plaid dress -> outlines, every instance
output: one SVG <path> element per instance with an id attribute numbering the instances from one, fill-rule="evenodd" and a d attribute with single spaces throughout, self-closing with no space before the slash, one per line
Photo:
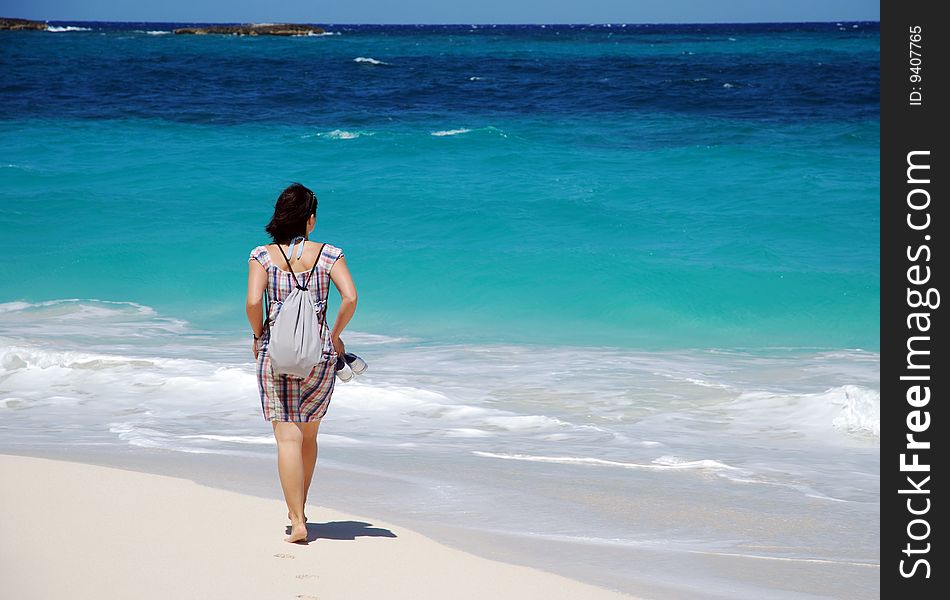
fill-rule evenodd
<path id="1" fill-rule="evenodd" d="M 323 362 L 315 366 L 310 375 L 302 379 L 287 374 L 275 375 L 272 370 L 268 349 L 271 329 L 266 328 L 260 341 L 256 369 L 260 398 L 264 419 L 270 421 L 309 422 L 319 420 L 325 415 L 334 389 L 336 370 L 337 353 L 332 343 L 329 328 L 326 322 L 326 298 L 330 283 L 330 269 L 343 252 L 340 248 L 329 244 L 325 244 L 311 277 L 309 270 L 297 272 L 297 281 L 308 288 L 319 311 L 324 337 Z M 251 252 L 248 261 L 257 260 L 268 273 L 267 289 L 269 322 L 276 317 L 280 305 L 294 287 L 294 274 L 279 268 L 271 259 L 266 246 L 257 246 Z"/>

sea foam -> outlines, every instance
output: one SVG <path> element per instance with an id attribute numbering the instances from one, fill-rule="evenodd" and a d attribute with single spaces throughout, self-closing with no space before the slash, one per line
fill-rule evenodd
<path id="1" fill-rule="evenodd" d="M 605 466 L 629 469 L 663 471 L 697 470 L 718 471 L 722 470 L 735 471 L 742 471 L 742 469 L 711 459 L 688 460 L 671 456 L 661 456 L 648 463 L 641 463 L 610 460 L 594 457 L 560 456 L 545 456 L 477 451 L 472 451 L 475 455 L 502 459 L 577 465 Z"/>
<path id="2" fill-rule="evenodd" d="M 80 27 L 74 26 L 49 26 L 45 31 L 54 33 L 61 32 L 66 32 L 87 31 L 91 31 L 91 28 Z"/>
<path id="3" fill-rule="evenodd" d="M 362 136 L 373 135 L 373 132 L 357 131 L 349 131 L 338 129 L 326 132 L 317 133 L 317 137 L 340 140 L 356 139 Z"/>
<path id="4" fill-rule="evenodd" d="M 445 130 L 433 131 L 430 135 L 438 137 L 448 136 L 452 136 L 467 133 L 473 130 L 465 128 L 461 128 L 459 129 Z"/>

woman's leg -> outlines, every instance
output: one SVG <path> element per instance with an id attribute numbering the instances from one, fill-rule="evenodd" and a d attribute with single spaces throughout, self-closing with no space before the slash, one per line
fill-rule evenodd
<path id="1" fill-rule="evenodd" d="M 284 540 L 291 542 L 305 540 L 307 534 L 304 516 L 304 466 L 302 456 L 303 433 L 300 426 L 305 424 L 293 422 L 272 421 L 274 431 L 278 447 L 278 467 L 280 480 L 286 503 L 290 512 L 292 527 L 291 535 Z"/>
<path id="2" fill-rule="evenodd" d="M 302 448 L 301 447 L 304 467 L 304 504 L 306 504 L 307 497 L 313 477 L 318 451 L 317 436 L 321 419 L 316 421 L 305 423 L 301 423 L 303 435 Z"/>
<path id="3" fill-rule="evenodd" d="M 304 505 L 305 505 L 313 476 L 317 457 L 317 435 L 321 419 L 311 422 L 299 423 L 303 437 L 301 447 L 304 475 Z M 291 513 L 288 511 L 288 518 L 291 518 Z"/>

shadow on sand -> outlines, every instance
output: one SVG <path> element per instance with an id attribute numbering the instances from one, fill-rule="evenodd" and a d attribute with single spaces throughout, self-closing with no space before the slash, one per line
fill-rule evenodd
<path id="1" fill-rule="evenodd" d="M 385 537 L 394 538 L 398 537 L 391 530 L 374 527 L 369 523 L 358 521 L 337 521 L 324 523 L 307 523 L 307 536 L 305 540 L 301 540 L 294 543 L 305 544 L 320 538 L 339 540 L 353 540 L 359 537 Z M 288 524 L 285 532 L 288 536 L 291 532 L 291 528 Z"/>

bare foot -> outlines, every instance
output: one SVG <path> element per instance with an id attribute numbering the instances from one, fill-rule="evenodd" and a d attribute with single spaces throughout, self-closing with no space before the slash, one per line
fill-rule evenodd
<path id="1" fill-rule="evenodd" d="M 292 516 L 290 512 L 288 510 L 288 518 L 292 523 Z M 305 513 L 303 517 L 304 518 L 304 522 L 307 522 L 307 519 Z"/>
<path id="2" fill-rule="evenodd" d="M 305 520 L 292 525 L 291 535 L 283 539 L 286 541 L 292 543 L 305 540 L 307 537 L 307 530 Z"/>

